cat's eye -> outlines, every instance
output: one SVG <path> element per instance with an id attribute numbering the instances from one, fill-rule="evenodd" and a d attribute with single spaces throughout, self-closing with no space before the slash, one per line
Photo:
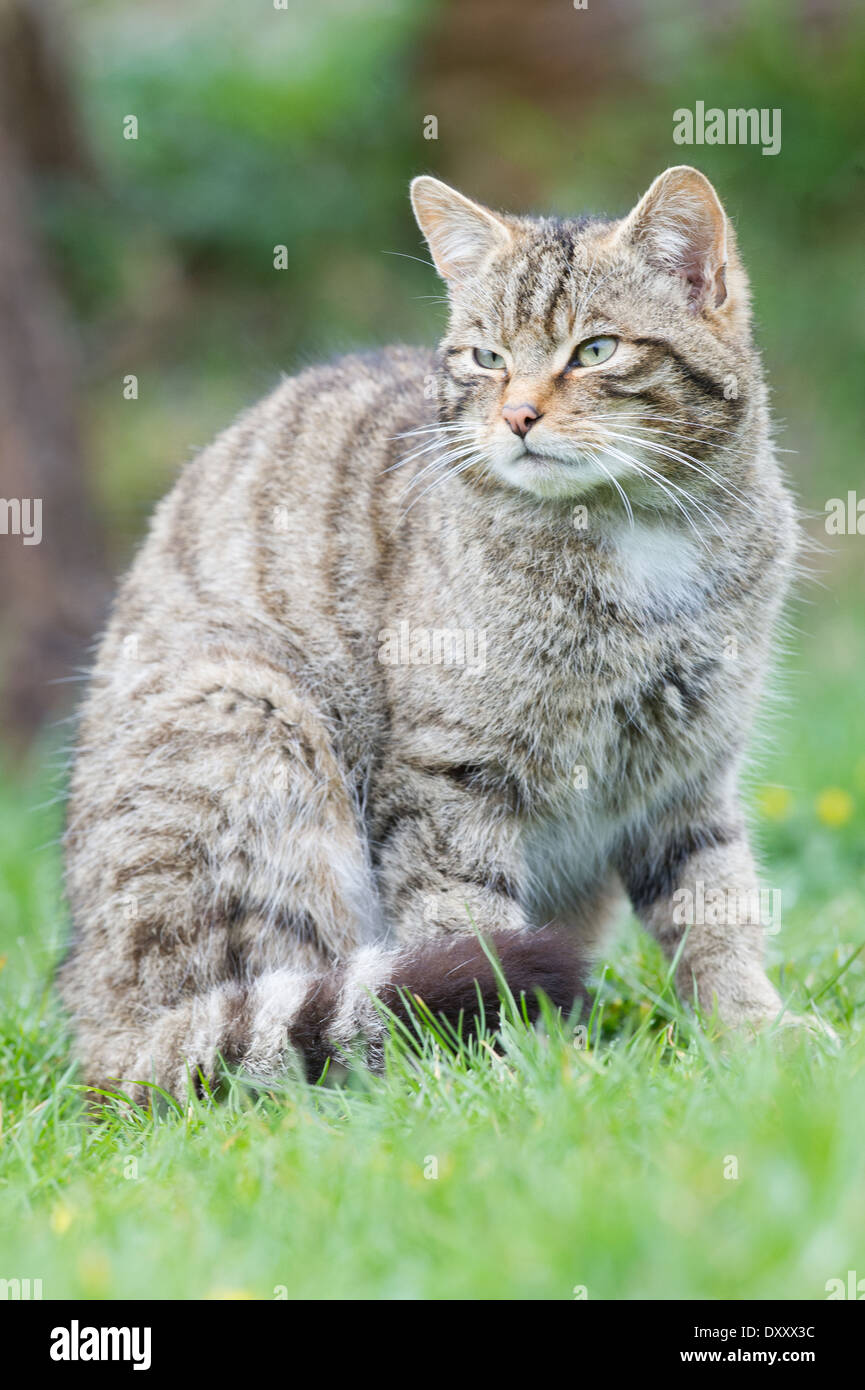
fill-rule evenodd
<path id="1" fill-rule="evenodd" d="M 476 348 L 473 353 L 475 362 L 481 367 L 490 370 L 497 370 L 504 369 L 506 365 L 504 358 L 499 354 L 488 349 Z"/>
<path id="2" fill-rule="evenodd" d="M 616 350 L 619 339 L 609 336 L 601 336 L 587 340 L 577 346 L 570 365 L 586 367 L 600 364 L 610 359 Z"/>

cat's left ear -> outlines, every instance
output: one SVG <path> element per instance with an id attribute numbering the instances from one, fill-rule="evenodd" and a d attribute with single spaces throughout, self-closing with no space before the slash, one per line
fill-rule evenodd
<path id="1" fill-rule="evenodd" d="M 712 185 L 706 177 L 693 167 L 682 165 L 670 168 L 657 177 L 643 197 L 617 230 L 616 239 L 629 242 L 657 268 L 682 279 L 687 284 L 690 303 L 695 313 L 723 307 L 728 296 L 727 272 L 732 236 L 724 210 Z"/>
<path id="2" fill-rule="evenodd" d="M 411 200 L 417 222 L 426 239 L 439 274 L 448 282 L 460 283 L 476 275 L 496 252 L 506 249 L 512 243 L 512 234 L 504 221 L 482 205 L 475 203 L 444 183 L 430 176 L 418 176 L 411 182 Z"/>

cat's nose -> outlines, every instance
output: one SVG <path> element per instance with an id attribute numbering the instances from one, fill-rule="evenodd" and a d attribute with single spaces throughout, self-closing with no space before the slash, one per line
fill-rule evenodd
<path id="1" fill-rule="evenodd" d="M 528 432 L 534 422 L 540 418 L 540 414 L 533 405 L 526 403 L 518 405 L 504 405 L 502 409 L 502 415 L 514 434 L 524 437 Z"/>

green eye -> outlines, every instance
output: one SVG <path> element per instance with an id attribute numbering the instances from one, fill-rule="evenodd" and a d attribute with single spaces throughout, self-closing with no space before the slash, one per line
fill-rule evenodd
<path id="1" fill-rule="evenodd" d="M 497 370 L 505 368 L 506 364 L 504 358 L 499 354 L 487 349 L 476 348 L 473 353 L 474 359 L 477 364 L 483 368 L 490 370 Z"/>
<path id="2" fill-rule="evenodd" d="M 571 365 L 586 367 L 600 364 L 612 357 L 618 345 L 618 339 L 614 337 L 603 336 L 584 341 L 578 346 L 574 354 Z"/>

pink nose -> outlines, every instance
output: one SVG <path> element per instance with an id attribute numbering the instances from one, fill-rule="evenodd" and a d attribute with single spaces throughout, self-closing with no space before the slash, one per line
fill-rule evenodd
<path id="1" fill-rule="evenodd" d="M 540 418 L 539 412 L 530 404 L 525 403 L 518 405 L 503 405 L 502 414 L 513 433 L 523 437 L 527 434 L 533 423 Z"/>

